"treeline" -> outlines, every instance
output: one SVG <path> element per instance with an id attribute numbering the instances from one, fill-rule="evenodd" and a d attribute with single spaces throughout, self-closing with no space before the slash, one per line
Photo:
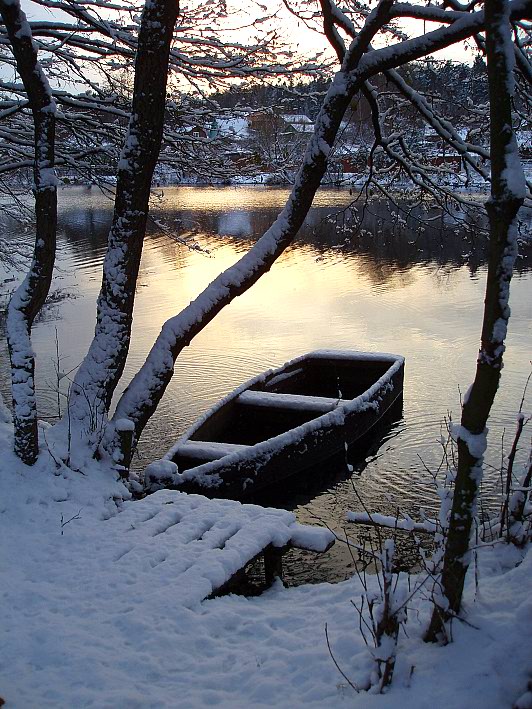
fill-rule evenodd
<path id="1" fill-rule="evenodd" d="M 445 61 L 430 59 L 411 63 L 401 68 L 400 73 L 407 82 L 430 101 L 437 103 L 440 110 L 451 119 L 460 119 L 470 114 L 472 106 L 479 107 L 488 102 L 487 74 L 484 60 L 478 55 L 472 65 L 449 60 Z M 258 110 L 270 108 L 287 113 L 302 113 L 315 120 L 324 94 L 326 93 L 330 76 L 317 80 L 272 85 L 260 84 L 241 84 L 232 86 L 228 91 L 215 93 L 210 97 L 223 109 Z M 381 89 L 386 90 L 387 82 L 383 75 L 374 79 Z M 396 90 L 390 84 L 389 89 L 392 94 Z M 362 105 L 366 99 L 361 98 Z"/>
<path id="2" fill-rule="evenodd" d="M 288 114 L 301 113 L 315 120 L 321 103 L 329 85 L 330 77 L 306 82 L 301 81 L 290 84 L 243 84 L 232 86 L 229 91 L 215 93 L 210 98 L 216 102 L 223 109 L 243 109 L 259 110 L 269 108 L 275 109 Z"/>

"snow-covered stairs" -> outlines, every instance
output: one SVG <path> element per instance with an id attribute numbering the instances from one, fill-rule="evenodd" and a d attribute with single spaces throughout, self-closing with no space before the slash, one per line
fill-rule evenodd
<path id="1" fill-rule="evenodd" d="M 334 543 L 334 535 L 328 529 L 298 524 L 294 514 L 288 511 L 241 503 L 231 500 L 212 500 L 199 495 L 190 495 L 178 491 L 161 490 L 139 501 L 126 503 L 122 511 L 102 523 L 104 537 L 109 540 L 106 556 L 120 574 L 127 575 L 134 568 L 135 576 L 149 574 L 154 585 L 171 583 L 175 584 L 176 602 L 186 606 L 194 605 L 224 587 L 251 561 L 263 553 L 270 569 L 274 571 L 283 552 L 292 546 L 323 553 Z"/>

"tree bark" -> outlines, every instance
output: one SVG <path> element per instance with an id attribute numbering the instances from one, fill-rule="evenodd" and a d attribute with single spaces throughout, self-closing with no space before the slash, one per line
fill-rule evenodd
<path id="1" fill-rule="evenodd" d="M 444 622 L 460 611 L 465 578 L 469 563 L 469 548 L 471 531 L 482 474 L 483 453 L 486 445 L 487 421 L 499 384 L 503 362 L 504 344 L 510 312 L 509 304 L 510 282 L 517 253 L 516 217 L 525 195 L 525 183 L 512 126 L 512 109 L 514 56 L 507 0 L 486 0 L 485 4 L 487 61 L 490 103 L 491 195 L 486 205 L 490 228 L 490 248 L 481 339 L 475 378 L 463 404 L 461 424 L 456 431 L 458 447 L 458 462 L 450 520 L 444 556 L 441 583 L 445 604 L 441 607 L 435 607 L 426 639 L 434 641 L 442 634 Z"/>
<path id="2" fill-rule="evenodd" d="M 118 170 L 114 212 L 103 269 L 102 285 L 98 301 L 95 334 L 87 355 L 75 377 L 71 391 L 68 414 L 72 428 L 84 436 L 102 427 L 113 394 L 123 371 L 130 342 L 134 297 L 146 226 L 152 177 L 158 158 L 163 131 L 170 46 L 178 13 L 178 3 L 174 0 L 148 0 L 144 9 L 139 33 L 131 116 Z"/>
<path id="3" fill-rule="evenodd" d="M 57 192 L 54 172 L 55 122 L 56 107 L 48 82 L 39 63 L 30 28 L 18 1 L 10 2 L 0 0 L 0 13 L 5 24 L 19 73 L 25 88 L 33 117 L 35 153 L 34 164 L 34 186 L 36 229 L 36 237 L 31 267 L 24 280 L 12 297 L 8 306 L 7 337 L 11 367 L 15 453 L 26 465 L 32 465 L 38 456 L 38 438 L 37 415 L 34 378 L 35 361 L 31 343 L 31 328 L 35 317 L 44 303 L 49 291 L 55 259 L 57 220 Z"/>

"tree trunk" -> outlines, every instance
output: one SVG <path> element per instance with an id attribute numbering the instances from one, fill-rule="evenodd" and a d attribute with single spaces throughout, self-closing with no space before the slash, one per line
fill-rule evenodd
<path id="1" fill-rule="evenodd" d="M 170 47 L 178 11 L 177 0 L 150 0 L 145 4 L 139 33 L 132 107 L 128 130 L 118 169 L 114 212 L 103 269 L 103 280 L 98 302 L 95 334 L 88 353 L 76 375 L 71 391 L 68 414 L 72 428 L 83 435 L 96 431 L 103 425 L 114 391 L 123 371 L 129 347 L 135 290 L 147 220 L 152 177 L 158 158 L 163 132 L 166 91 Z"/>
<path id="2" fill-rule="evenodd" d="M 11 366 L 15 454 L 25 463 L 31 465 L 35 462 L 38 452 L 38 431 L 34 376 L 35 362 L 31 342 L 31 328 L 35 317 L 45 301 L 50 287 L 55 259 L 57 219 L 57 192 L 54 171 L 55 125 L 56 108 L 48 82 L 39 64 L 29 25 L 18 1 L 10 2 L 0 0 L 0 12 L 8 33 L 18 70 L 24 85 L 33 117 L 35 150 L 34 169 L 34 185 L 36 228 L 36 238 L 31 266 L 23 282 L 15 292 L 9 303 L 7 321 L 7 339 Z"/>
<path id="3" fill-rule="evenodd" d="M 516 217 L 525 195 L 525 184 L 512 125 L 511 99 L 513 92 L 514 57 L 507 0 L 485 0 L 486 44 L 490 101 L 491 195 L 486 205 L 490 227 L 490 248 L 481 339 L 475 379 L 464 401 L 461 424 L 456 430 L 458 446 L 458 464 L 441 581 L 445 603 L 444 607 L 435 607 L 427 635 L 428 640 L 434 640 L 443 632 L 443 622 L 460 611 L 465 578 L 469 563 L 469 546 L 479 487 L 482 477 L 482 462 L 486 445 L 487 421 L 500 380 L 507 326 L 510 315 L 509 300 L 510 283 L 517 251 Z"/>

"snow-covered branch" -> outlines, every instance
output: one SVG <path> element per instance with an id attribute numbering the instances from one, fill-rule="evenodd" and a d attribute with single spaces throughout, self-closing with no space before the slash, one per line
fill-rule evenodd
<path id="1" fill-rule="evenodd" d="M 211 283 L 203 293 L 178 315 L 166 322 L 144 365 L 126 390 L 118 403 L 114 419 L 127 418 L 134 421 L 138 438 L 171 378 L 175 359 L 192 338 L 206 326 L 225 305 L 252 286 L 262 274 L 269 270 L 278 257 L 293 239 L 309 209 L 326 167 L 327 156 L 334 141 L 343 115 L 352 97 L 366 79 L 385 70 L 394 69 L 405 61 L 419 58 L 478 32 L 483 26 L 485 20 L 483 11 L 462 15 L 450 26 L 428 33 L 423 37 L 371 51 L 371 43 L 380 28 L 389 22 L 392 2 L 380 2 L 368 16 L 363 27 L 353 40 L 324 100 L 304 161 L 287 204 L 275 222 L 248 253 Z M 531 4 L 520 0 L 515 0 L 511 5 L 513 16 L 522 16 Z"/>
<path id="2" fill-rule="evenodd" d="M 417 522 L 413 520 L 407 515 L 402 518 L 382 515 L 374 513 L 362 512 L 347 512 L 347 521 L 354 523 L 389 529 L 411 532 L 417 532 L 433 534 L 438 530 L 438 524 L 436 521 L 427 519 L 422 522 Z"/>

